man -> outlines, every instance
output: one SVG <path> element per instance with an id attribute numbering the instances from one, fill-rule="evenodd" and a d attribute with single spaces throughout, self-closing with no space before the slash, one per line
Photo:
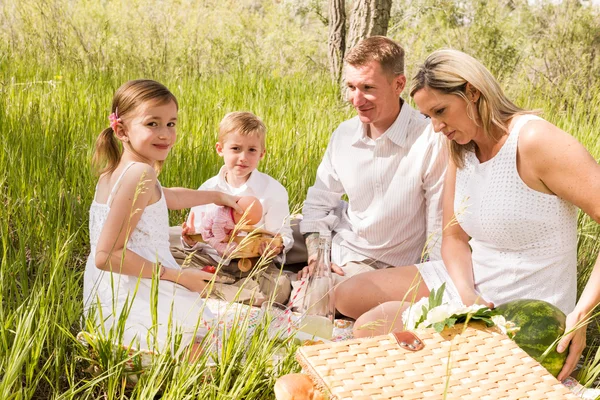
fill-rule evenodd
<path id="1" fill-rule="evenodd" d="M 333 233 L 331 253 L 332 268 L 336 284 L 356 274 L 379 268 L 415 264 L 425 257 L 440 259 L 441 215 L 441 193 L 448 156 L 440 136 L 429 126 L 429 121 L 399 97 L 407 82 L 404 73 L 404 51 L 398 44 L 386 37 L 376 36 L 361 41 L 345 57 L 345 77 L 349 101 L 357 111 L 357 116 L 339 125 L 332 135 L 324 157 L 318 169 L 315 184 L 309 188 L 299 229 L 305 236 L 308 253 L 308 266 L 299 273 L 299 278 L 305 278 L 316 257 L 319 232 L 328 231 Z M 292 296 L 294 308 L 300 306 L 302 296 L 296 294 L 299 287 L 306 286 L 295 283 L 295 290 Z M 340 200 L 344 194 L 349 202 Z"/>

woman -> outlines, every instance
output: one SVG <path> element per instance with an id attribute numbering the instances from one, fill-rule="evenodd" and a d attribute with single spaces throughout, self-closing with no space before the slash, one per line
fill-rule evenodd
<path id="1" fill-rule="evenodd" d="M 337 307 L 342 313 L 357 318 L 355 336 L 378 334 L 401 327 L 401 313 L 411 302 L 429 294 L 429 290 L 446 283 L 445 300 L 460 300 L 467 305 L 479 303 L 491 306 L 522 298 L 541 299 L 554 304 L 567 314 L 567 332 L 584 321 L 600 299 L 600 269 L 597 262 L 591 277 L 580 299 L 576 305 L 577 206 L 600 223 L 600 167 L 584 147 L 571 136 L 550 123 L 515 105 L 504 95 L 496 80 L 480 62 L 457 50 L 440 50 L 430 55 L 414 77 L 411 94 L 420 111 L 431 118 L 433 129 L 444 134 L 449 142 L 451 159 L 446 178 L 443 203 L 444 225 L 441 260 L 411 266 L 375 271 L 354 277 L 336 289 Z M 576 330 L 561 340 L 558 352 L 570 347 L 569 356 L 558 378 L 563 379 L 572 372 L 585 346 L 585 328 Z M 409 293 L 399 293 L 394 284 L 400 281 L 414 282 Z"/>

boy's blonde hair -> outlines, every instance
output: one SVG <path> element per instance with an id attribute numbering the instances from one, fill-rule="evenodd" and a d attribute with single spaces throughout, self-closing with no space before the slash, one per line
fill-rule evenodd
<path id="1" fill-rule="evenodd" d="M 218 140 L 220 143 L 224 143 L 228 134 L 237 133 L 243 136 L 255 136 L 260 139 L 263 149 L 265 149 L 265 145 L 266 127 L 262 120 L 254 114 L 250 112 L 233 112 L 226 114 L 219 124 L 219 129 Z"/>

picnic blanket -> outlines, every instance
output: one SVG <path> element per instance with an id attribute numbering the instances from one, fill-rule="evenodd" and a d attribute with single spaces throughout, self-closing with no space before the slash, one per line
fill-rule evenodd
<path id="1" fill-rule="evenodd" d="M 230 330 L 242 318 L 247 318 L 246 323 L 248 328 L 246 332 L 247 337 L 252 336 L 253 332 L 263 322 L 263 311 L 259 308 L 245 305 L 238 303 L 230 303 L 215 299 L 206 299 L 206 305 L 216 317 L 213 321 L 203 322 L 216 328 L 211 331 L 214 346 L 219 347 L 219 337 L 222 330 Z M 592 400 L 600 396 L 600 389 L 592 389 L 583 387 L 576 379 L 570 377 L 562 381 L 564 385 L 580 398 Z M 342 319 L 335 319 L 333 332 L 331 341 L 335 342 L 352 339 L 353 321 Z M 135 349 L 130 349 L 131 354 L 137 353 L 141 356 L 142 366 L 148 366 L 152 359 L 152 352 L 148 351 L 139 352 Z M 83 344 L 88 346 L 90 340 L 97 340 L 94 336 L 85 332 L 81 332 L 77 335 L 77 339 Z M 300 320 L 300 315 L 297 313 L 292 313 L 292 318 L 295 322 Z M 132 371 L 135 367 L 132 363 L 131 367 Z"/>

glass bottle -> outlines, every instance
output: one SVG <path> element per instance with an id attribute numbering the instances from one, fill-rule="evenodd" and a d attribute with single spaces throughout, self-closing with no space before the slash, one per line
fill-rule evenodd
<path id="1" fill-rule="evenodd" d="M 334 289 L 331 267 L 330 253 L 331 235 L 329 232 L 322 232 L 319 236 L 318 249 L 316 261 L 311 272 L 310 270 L 305 294 L 301 310 L 302 316 L 300 323 L 300 330 L 306 333 L 326 339 L 331 339 L 333 330 L 333 325 L 335 314 Z"/>

